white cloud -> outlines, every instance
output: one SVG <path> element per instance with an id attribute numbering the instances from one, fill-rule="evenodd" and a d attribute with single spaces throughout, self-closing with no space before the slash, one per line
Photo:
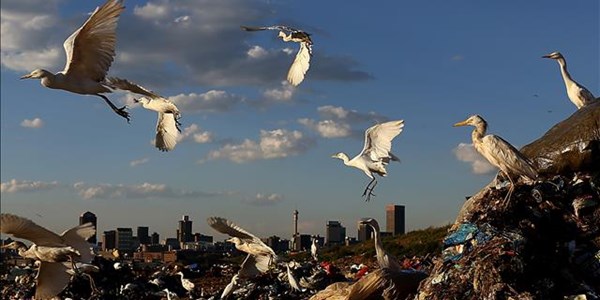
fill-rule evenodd
<path id="1" fill-rule="evenodd" d="M 452 56 L 451 60 L 456 61 L 460 61 L 464 60 L 464 56 L 462 55 L 457 54 L 457 55 Z"/>
<path id="2" fill-rule="evenodd" d="M 175 96 L 169 97 L 169 100 L 176 104 L 181 111 L 186 112 L 225 112 L 230 111 L 237 105 L 245 101 L 242 97 L 220 90 L 212 90 L 201 94 L 192 93 L 188 94 L 180 94 Z"/>
<path id="3" fill-rule="evenodd" d="M 141 158 L 143 159 L 134 160 L 130 162 L 130 166 L 133 167 L 147 163 L 149 160 L 149 158 Z"/>
<path id="4" fill-rule="evenodd" d="M 247 51 L 248 58 L 249 57 L 254 59 L 258 59 L 263 58 L 268 55 L 268 52 L 263 48 L 257 45 L 256 45 L 252 47 Z"/>
<path id="5" fill-rule="evenodd" d="M 194 123 L 189 126 L 184 128 L 177 138 L 178 142 L 182 142 L 186 140 L 193 139 L 197 143 L 203 144 L 204 143 L 208 143 L 212 142 L 214 138 L 214 134 L 210 132 L 206 131 L 201 131 L 201 128 L 196 124 Z"/>
<path id="6" fill-rule="evenodd" d="M 380 123 L 389 120 L 388 118 L 375 112 L 361 113 L 355 110 L 349 110 L 342 107 L 337 107 L 329 105 L 321 106 L 317 108 L 319 114 L 323 119 L 342 120 L 352 124 L 364 122 L 376 122 Z"/>
<path id="7" fill-rule="evenodd" d="M 211 197 L 223 194 L 221 193 L 212 193 L 193 191 L 176 190 L 164 184 L 160 184 L 144 183 L 137 185 L 111 184 L 106 184 L 88 185 L 82 182 L 78 182 L 73 185 L 73 187 L 80 197 L 86 200 L 93 199 L 138 199 L 161 198 L 188 198 Z"/>
<path id="8" fill-rule="evenodd" d="M 269 89 L 265 90 L 263 94 L 265 98 L 273 102 L 289 102 L 292 98 L 294 94 L 295 87 L 290 84 L 286 81 L 281 81 L 281 88 L 277 88 Z"/>
<path id="9" fill-rule="evenodd" d="M 23 120 L 20 125 L 23 127 L 30 128 L 42 128 L 44 125 L 44 123 L 42 119 L 38 118 L 31 119 L 33 120 L 27 119 Z"/>
<path id="10" fill-rule="evenodd" d="M 453 151 L 457 159 L 461 161 L 470 163 L 472 167 L 472 172 L 476 174 L 485 174 L 493 172 L 498 170 L 493 166 L 482 156 L 476 151 L 472 144 L 463 143 L 459 143 L 457 147 L 453 149 Z"/>
<path id="11" fill-rule="evenodd" d="M 352 133 L 350 125 L 346 123 L 337 122 L 332 120 L 328 120 L 316 121 L 311 119 L 303 118 L 298 120 L 299 123 L 316 132 L 322 137 L 327 138 L 336 138 L 347 137 L 351 135 Z"/>
<path id="12" fill-rule="evenodd" d="M 151 2 L 147 2 L 144 6 L 134 6 L 134 15 L 141 17 L 141 18 L 150 20 L 165 19 L 170 12 L 169 6 L 165 5 L 157 4 Z"/>
<path id="13" fill-rule="evenodd" d="M 56 181 L 48 182 L 11 179 L 10 181 L 6 182 L 2 182 L 0 185 L 0 189 L 1 193 L 11 193 L 24 192 L 45 191 L 53 189 L 58 187 L 61 185 Z"/>
<path id="14" fill-rule="evenodd" d="M 256 142 L 248 139 L 244 140 L 241 144 L 228 144 L 217 150 L 210 151 L 208 155 L 208 159 L 227 159 L 237 163 L 241 163 L 261 159 L 268 159 L 283 158 L 298 155 L 305 152 L 315 144 L 314 140 L 309 137 L 304 136 L 300 131 L 290 131 L 283 129 L 269 131 L 261 130 L 260 135 L 260 141 Z"/>
<path id="15" fill-rule="evenodd" d="M 282 202 L 284 197 L 282 195 L 274 193 L 270 194 L 266 194 L 258 193 L 254 198 L 250 198 L 248 199 L 242 200 L 242 202 L 250 205 L 259 206 L 271 206 L 276 205 Z"/>

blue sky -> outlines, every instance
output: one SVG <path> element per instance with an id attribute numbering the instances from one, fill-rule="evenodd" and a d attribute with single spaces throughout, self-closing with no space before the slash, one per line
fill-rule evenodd
<path id="1" fill-rule="evenodd" d="M 469 147 L 471 129 L 451 127 L 475 112 L 488 120 L 490 133 L 498 134 L 517 146 L 526 145 L 577 109 L 568 101 L 557 63 L 540 57 L 553 51 L 562 51 L 574 79 L 599 96 L 599 2 L 591 1 L 395 1 L 371 5 L 345 1 L 127 1 L 117 29 L 116 58 L 108 75 L 126 78 L 155 91 L 177 103 L 183 115 L 184 138 L 172 152 L 162 153 L 152 146 L 156 114 L 131 105 L 131 96 L 120 92 L 108 95 L 116 102 L 130 105 L 131 125 L 110 111 L 100 98 L 47 89 L 37 81 L 18 78 L 39 67 L 58 73 L 64 66 L 63 42 L 102 1 L 49 0 L 2 0 L 1 153 L 2 211 L 21 215 L 59 232 L 73 225 L 81 212 L 89 210 L 99 215 L 99 232 L 117 227 L 148 226 L 163 237 L 174 237 L 178 219 L 187 213 L 194 222 L 193 231 L 216 235 L 204 220 L 213 215 L 225 217 L 262 236 L 291 236 L 293 209 L 300 210 L 300 232 L 324 235 L 326 220 L 340 220 L 355 237 L 357 219 L 371 215 L 384 224 L 384 205 L 394 203 L 406 205 L 408 230 L 452 223 L 466 196 L 474 193 L 490 181 L 495 173 Z M 329 157 L 342 150 L 352 157 L 362 149 L 362 132 L 377 121 L 405 119 L 405 130 L 393 141 L 393 151 L 403 163 L 388 165 L 389 177 L 380 180 L 375 198 L 368 204 L 359 197 L 369 178 Z M 298 46 L 276 39 L 276 32 L 242 32 L 238 25 L 267 25 L 287 24 L 312 33 L 314 55 L 305 81 L 295 89 L 283 81 Z"/>

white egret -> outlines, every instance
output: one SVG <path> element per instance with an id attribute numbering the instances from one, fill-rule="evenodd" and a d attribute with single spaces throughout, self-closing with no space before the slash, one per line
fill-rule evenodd
<path id="1" fill-rule="evenodd" d="M 209 217 L 207 220 L 208 224 L 214 229 L 222 233 L 227 234 L 233 238 L 228 239 L 228 241 L 233 243 L 238 250 L 248 253 L 248 255 L 242 266 L 240 276 L 243 277 L 245 271 L 255 268 L 262 273 L 267 272 L 272 263 L 277 263 L 278 258 L 274 251 L 257 237 L 230 221 L 224 218 L 216 217 Z"/>
<path id="2" fill-rule="evenodd" d="M 188 279 L 184 278 L 184 274 L 180 271 L 176 273 L 176 274 L 180 275 L 183 288 L 189 292 L 187 293 L 191 293 L 194 290 L 195 286 L 195 284 Z"/>
<path id="3" fill-rule="evenodd" d="M 399 161 L 398 157 L 391 153 L 391 143 L 394 138 L 402 132 L 404 125 L 404 120 L 396 120 L 375 125 L 369 128 L 365 132 L 365 141 L 363 149 L 360 153 L 350 160 L 346 154 L 341 152 L 334 155 L 331 157 L 340 159 L 348 166 L 354 167 L 364 172 L 371 180 L 363 192 L 366 201 L 370 201 L 370 197 L 375 194 L 371 193 L 377 184 L 374 174 L 378 174 L 384 178 L 387 174 L 385 167 L 390 161 Z"/>
<path id="4" fill-rule="evenodd" d="M 596 100 L 590 91 L 583 86 L 573 80 L 567 70 L 566 60 L 560 52 L 556 51 L 541 57 L 553 59 L 557 61 L 560 67 L 561 72 L 566 88 L 568 97 L 573 104 L 575 104 L 578 109 Z"/>
<path id="5" fill-rule="evenodd" d="M 522 153 L 509 143 L 500 137 L 495 135 L 486 135 L 487 127 L 487 123 L 480 115 L 471 115 L 468 119 L 454 124 L 455 127 L 468 125 L 476 127 L 472 133 L 472 140 L 475 149 L 493 165 L 499 169 L 509 179 L 511 186 L 505 198 L 504 202 L 506 203 L 514 190 L 514 183 L 513 178 L 517 179 L 522 178 L 526 180 L 533 181 L 537 178 L 538 174 L 536 170 L 529 161 Z"/>
<path id="6" fill-rule="evenodd" d="M 318 261 L 318 249 L 317 240 L 313 235 L 312 239 L 311 250 L 311 255 L 314 261 Z"/>
<path id="7" fill-rule="evenodd" d="M 66 54 L 66 65 L 64 70 L 55 74 L 43 69 L 37 69 L 28 74 L 21 77 L 21 79 L 30 78 L 34 79 L 41 78 L 41 84 L 46 87 L 54 89 L 60 89 L 79 94 L 99 96 L 109 105 L 114 112 L 129 121 L 129 113 L 125 111 L 126 107 L 117 108 L 103 93 L 110 93 L 112 89 L 105 83 L 105 77 L 115 57 L 116 32 L 117 22 L 120 15 L 125 8 L 121 0 L 108 0 L 105 4 L 98 8 L 91 14 L 87 21 L 68 38 L 63 44 Z"/>
<path id="8" fill-rule="evenodd" d="M 383 247 L 380 235 L 380 228 L 378 223 L 375 219 L 371 218 L 364 218 L 366 219 L 361 219 L 361 223 L 370 226 L 373 230 L 374 241 L 376 253 L 377 260 L 380 268 L 387 268 L 394 271 L 399 271 L 402 269 L 396 258 L 392 255 L 387 252 Z"/>
<path id="9" fill-rule="evenodd" d="M 153 92 L 127 80 L 113 77 L 107 79 L 111 86 L 114 88 L 128 91 L 146 96 L 139 99 L 134 99 L 134 102 L 141 104 L 144 108 L 158 112 L 158 118 L 156 128 L 155 146 L 162 151 L 169 151 L 174 149 L 177 142 L 178 136 L 181 131 L 179 127 L 180 112 L 176 105 L 167 99 Z"/>
<path id="10" fill-rule="evenodd" d="M 239 287 L 239 281 L 238 283 L 239 277 L 238 273 L 237 275 L 236 273 L 232 278 L 230 282 L 225 288 L 222 293 L 220 297 L 220 299 L 227 299 L 232 292 Z"/>
<path id="11" fill-rule="evenodd" d="M 94 224 L 90 223 L 80 225 L 66 231 L 59 235 L 25 218 L 11 214 L 1 213 L 0 218 L 0 233 L 10 234 L 16 238 L 26 239 L 33 243 L 29 248 L 22 242 L 16 241 L 2 247 L 16 250 L 21 257 L 33 259 L 40 262 L 36 279 L 37 286 L 35 294 L 36 299 L 53 298 L 68 285 L 71 276 L 66 272 L 69 268 L 62 263 L 70 261 L 72 266 L 75 260 L 89 263 L 93 258 L 90 246 L 86 240 L 95 234 Z"/>
<path id="12" fill-rule="evenodd" d="M 295 86 L 299 85 L 303 80 L 307 71 L 308 71 L 312 54 L 312 47 L 313 43 L 309 34 L 304 31 L 285 26 L 278 25 L 274 26 L 257 27 L 241 26 L 244 31 L 278 30 L 279 32 L 278 37 L 282 38 L 283 41 L 288 42 L 296 42 L 300 44 L 300 48 L 288 72 L 287 79 L 289 83 Z"/>
<path id="13" fill-rule="evenodd" d="M 290 265 L 295 265 L 293 262 L 291 263 L 286 263 L 286 268 L 287 272 L 288 282 L 293 290 L 300 292 L 303 292 L 303 289 L 299 286 L 298 282 L 293 273 L 290 267 Z"/>

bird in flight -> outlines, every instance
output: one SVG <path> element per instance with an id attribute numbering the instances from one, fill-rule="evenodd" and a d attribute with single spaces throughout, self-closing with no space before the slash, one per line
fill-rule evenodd
<path id="1" fill-rule="evenodd" d="M 134 102 L 139 103 L 146 109 L 158 112 L 158 118 L 156 128 L 155 146 L 162 151 L 169 151 L 174 149 L 177 143 L 178 137 L 181 131 L 180 127 L 182 123 L 178 122 L 181 117 L 180 111 L 174 103 L 163 97 L 143 87 L 128 80 L 114 77 L 107 78 L 107 81 L 113 89 L 125 90 L 145 96 L 138 99 L 134 99 Z"/>
<path id="2" fill-rule="evenodd" d="M 342 152 L 332 155 L 333 158 L 341 159 L 345 165 L 356 168 L 364 172 L 371 180 L 366 187 L 362 195 L 366 201 L 370 201 L 370 197 L 374 195 L 373 190 L 378 183 L 374 175 L 376 174 L 383 177 L 387 176 L 386 165 L 391 161 L 399 161 L 398 157 L 391 153 L 391 141 L 403 131 L 404 124 L 404 120 L 396 120 L 375 125 L 369 128 L 365 132 L 365 139 L 364 146 L 361 152 L 352 159 Z"/>
<path id="3" fill-rule="evenodd" d="M 90 263 L 93 258 L 91 247 L 87 240 L 96 233 L 93 223 L 82 224 L 66 231 L 59 235 L 41 226 L 26 218 L 3 212 L 0 216 L 0 233 L 10 234 L 14 237 L 28 240 L 34 243 L 29 247 L 19 241 L 15 241 L 1 248 L 14 249 L 22 257 L 36 260 L 40 262 L 36 279 L 36 285 L 35 299 L 50 299 L 59 294 L 69 283 L 71 276 L 68 272 L 70 265 L 76 273 L 75 261 Z"/>
<path id="4" fill-rule="evenodd" d="M 547 58 L 556 60 L 559 64 L 561 73 L 567 90 L 567 94 L 571 102 L 576 105 L 578 109 L 591 103 L 597 100 L 589 90 L 572 79 L 570 74 L 568 73 L 566 61 L 563 55 L 560 52 L 556 51 L 549 54 L 542 56 L 542 58 Z"/>
<path id="5" fill-rule="evenodd" d="M 21 79 L 40 79 L 43 86 L 54 89 L 59 89 L 83 95 L 94 95 L 102 98 L 116 114 L 124 118 L 129 122 L 130 118 L 129 113 L 125 111 L 126 106 L 118 108 L 102 93 L 110 93 L 111 89 L 105 82 L 106 75 L 115 57 L 116 31 L 118 19 L 124 8 L 122 0 L 108 0 L 105 4 L 95 10 L 83 25 L 67 38 L 63 45 L 66 53 L 66 64 L 64 70 L 55 74 L 43 69 L 37 69 L 28 74 L 21 77 Z"/>
<path id="6" fill-rule="evenodd" d="M 455 127 L 469 125 L 475 127 L 472 133 L 472 139 L 474 148 L 494 166 L 498 168 L 509 179 L 511 186 L 504 200 L 504 205 L 506 205 L 514 189 L 514 179 L 524 178 L 529 181 L 533 181 L 537 178 L 538 174 L 536 170 L 529 161 L 522 153 L 509 143 L 500 137 L 492 134 L 486 135 L 487 127 L 487 123 L 480 115 L 473 115 L 465 120 L 454 124 Z"/>
<path id="7" fill-rule="evenodd" d="M 310 66 L 310 60 L 312 56 L 312 47 L 313 43 L 310 37 L 310 34 L 304 31 L 281 25 L 274 25 L 276 26 L 255 27 L 245 26 L 241 26 L 242 30 L 249 31 L 278 30 L 279 32 L 278 37 L 282 38 L 283 41 L 288 42 L 296 42 L 300 44 L 300 48 L 288 72 L 287 78 L 288 82 L 294 86 L 298 86 L 304 79 L 306 73 Z"/>

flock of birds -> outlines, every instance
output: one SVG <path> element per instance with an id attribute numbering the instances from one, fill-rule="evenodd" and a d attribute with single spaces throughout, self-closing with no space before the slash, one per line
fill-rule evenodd
<path id="1" fill-rule="evenodd" d="M 43 86 L 85 95 L 94 95 L 102 98 L 116 114 L 130 121 L 130 116 L 125 106 L 118 108 L 103 94 L 118 90 L 128 91 L 143 96 L 134 100 L 145 108 L 158 112 L 155 145 L 160 151 L 169 151 L 175 148 L 180 130 L 180 112 L 174 103 L 159 95 L 126 79 L 106 76 L 115 56 L 116 29 L 118 19 L 124 8 L 122 0 L 108 0 L 105 4 L 95 10 L 84 24 L 65 41 L 64 46 L 67 58 L 64 70 L 55 74 L 45 70 L 37 69 L 20 78 L 40 79 Z M 35 299 L 52 298 L 64 289 L 73 273 L 81 272 L 84 267 L 78 267 L 77 263 L 89 263 L 93 255 L 86 240 L 96 232 L 91 224 L 80 225 L 58 235 L 24 218 L 9 214 L 2 214 L 0 218 L 0 232 L 33 242 L 29 248 L 20 242 L 14 242 L 3 247 L 17 250 L 20 256 L 33 259 L 39 262 Z M 453 126 L 473 126 L 472 139 L 475 149 L 502 173 L 511 183 L 505 199 L 505 205 L 513 192 L 516 180 L 535 181 L 538 175 L 530 161 L 508 142 L 496 135 L 486 135 L 487 123 L 480 115 L 473 115 Z M 371 179 L 363 191 L 366 202 L 370 200 L 377 182 L 375 175 L 387 176 L 386 166 L 391 161 L 400 161 L 391 151 L 392 140 L 403 131 L 404 120 L 394 120 L 372 126 L 365 131 L 363 150 L 352 159 L 342 152 L 331 156 L 342 160 L 345 165 L 362 170 Z M 207 220 L 209 225 L 217 231 L 231 236 L 230 240 L 238 250 L 248 253 L 238 272 L 223 292 L 222 299 L 226 297 L 238 287 L 240 281 L 250 279 L 269 271 L 280 259 L 271 248 L 266 245 L 256 236 L 224 218 L 212 217 Z M 242 30 L 249 31 L 277 30 L 282 41 L 299 43 L 300 48 L 287 74 L 287 80 L 295 87 L 302 82 L 309 68 L 313 43 L 308 32 L 284 26 L 249 27 L 241 25 Z M 557 60 L 570 99 L 579 109 L 598 100 L 584 87 L 573 80 L 567 70 L 566 61 L 560 52 L 554 52 L 542 57 Z M 377 259 L 381 268 L 401 272 L 401 268 L 396 259 L 384 250 L 379 235 L 379 226 L 373 218 L 362 221 L 373 228 Z M 180 272 L 183 288 L 190 290 L 195 287 Z M 313 240 L 311 251 L 313 259 L 317 260 L 317 243 Z M 290 285 L 299 289 L 296 279 L 289 275 Z"/>

